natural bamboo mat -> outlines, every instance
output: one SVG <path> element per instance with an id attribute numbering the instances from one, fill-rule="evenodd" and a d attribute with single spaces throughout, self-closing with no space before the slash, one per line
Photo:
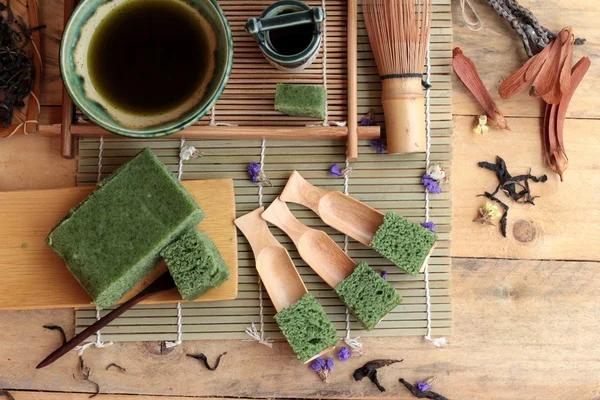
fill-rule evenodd
<path id="1" fill-rule="evenodd" d="M 376 154 L 367 141 L 359 141 L 359 160 L 349 178 L 349 194 L 382 211 L 393 210 L 415 222 L 423 222 L 425 213 L 425 195 L 420 179 L 426 168 L 425 154 L 392 156 Z M 239 265 L 239 296 L 235 301 L 203 303 L 182 303 L 183 340 L 214 339 L 249 339 L 244 330 L 254 322 L 259 328 L 260 314 L 259 286 L 252 252 L 243 236 L 238 233 Z M 338 141 L 283 141 L 267 140 L 263 169 L 274 185 L 263 189 L 262 201 L 267 205 L 280 193 L 291 171 L 297 168 L 311 183 L 330 189 L 343 191 L 343 179 L 329 176 L 327 171 L 334 162 L 344 165 L 346 144 Z M 452 28 L 450 0 L 434 0 L 433 28 L 431 38 L 431 145 L 430 162 L 442 164 L 448 172 L 451 166 L 451 62 Z M 222 140 L 186 141 L 186 145 L 193 145 L 204 153 L 203 157 L 184 163 L 182 179 L 234 178 L 237 214 L 241 215 L 259 206 L 258 187 L 250 181 L 246 168 L 249 162 L 260 162 L 261 141 Z M 350 240 L 347 251 L 355 260 L 366 261 L 378 271 L 387 270 L 389 280 L 402 294 L 404 302 L 385 318 L 374 331 L 367 333 L 350 317 L 351 336 L 381 336 L 424 335 L 428 332 L 424 275 L 413 277 L 403 273 L 370 249 Z M 429 196 L 430 219 L 435 222 L 439 238 L 429 264 L 432 335 L 449 335 L 451 330 L 450 277 L 451 202 L 450 185 L 446 183 L 442 194 Z M 253 125 L 253 120 L 236 117 L 235 108 L 255 107 L 253 98 L 260 99 L 261 113 L 251 117 L 263 124 L 301 124 L 312 123 L 278 116 L 272 112 L 274 85 L 282 80 L 272 68 L 254 77 L 260 84 L 254 83 L 248 77 L 232 79 L 217 107 L 217 122 Z M 175 340 L 177 336 L 177 311 L 175 305 L 137 306 L 102 330 L 102 340 L 130 341 L 147 340 Z M 345 75 L 339 72 L 345 69 L 345 5 L 343 1 L 327 1 L 328 25 L 327 81 L 329 90 L 330 120 L 345 120 Z M 103 144 L 101 174 L 106 176 L 144 147 L 151 147 L 175 174 L 179 161 L 180 140 L 138 140 L 106 138 Z M 322 304 L 342 337 L 346 335 L 346 314 L 344 306 L 331 290 L 299 257 L 290 239 L 276 228 L 271 227 L 274 234 L 288 249 L 308 288 Z M 381 121 L 379 81 L 362 19 L 359 14 L 359 45 L 358 91 L 359 119 L 373 107 Z M 78 181 L 81 186 L 96 183 L 100 140 L 96 138 L 81 138 L 79 144 L 80 155 Z M 268 1 L 221 1 L 235 32 L 235 24 L 258 14 Z M 292 212 L 305 224 L 326 231 L 342 247 L 344 236 L 328 227 L 313 212 L 296 205 L 291 205 Z M 276 339 L 282 336 L 273 319 L 274 310 L 267 294 L 262 292 L 265 336 Z M 301 82 L 322 84 L 322 57 L 306 73 L 298 75 Z M 262 60 L 249 39 L 237 39 L 243 54 L 252 52 L 252 70 L 258 70 Z M 75 312 L 78 332 L 95 320 L 95 309 L 82 309 Z M 221 106 L 229 104 L 231 111 Z"/>

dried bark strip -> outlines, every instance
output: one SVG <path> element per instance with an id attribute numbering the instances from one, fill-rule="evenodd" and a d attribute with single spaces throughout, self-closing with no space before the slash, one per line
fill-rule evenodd
<path id="1" fill-rule="evenodd" d="M 453 51 L 453 69 L 465 86 L 477 100 L 484 110 L 494 126 L 500 129 L 509 129 L 506 120 L 504 116 L 491 96 L 480 77 L 472 60 L 465 56 L 460 48 L 456 47 Z"/>

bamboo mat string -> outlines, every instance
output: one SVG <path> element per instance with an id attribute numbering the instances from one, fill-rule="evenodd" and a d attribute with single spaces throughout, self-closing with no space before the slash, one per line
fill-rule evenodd
<path id="1" fill-rule="evenodd" d="M 350 313 L 348 308 L 346 306 L 345 311 L 345 327 L 346 335 L 344 341 L 352 350 L 361 354 L 363 345 L 357 340 L 361 337 L 351 338 L 350 317 Z M 344 174 L 344 194 L 349 195 L 349 174 Z M 346 234 L 344 237 L 344 247 L 343 249 L 346 254 L 348 254 L 349 237 Z M 346 158 L 345 166 L 345 170 L 349 170 L 350 166 L 348 158 Z"/>
<path id="2" fill-rule="evenodd" d="M 264 138 L 261 143 L 260 163 L 260 170 L 264 172 L 264 162 L 266 151 L 266 141 Z M 263 207 L 263 187 L 262 185 L 258 185 L 258 197 L 259 207 Z"/>
<path id="3" fill-rule="evenodd" d="M 322 24 L 322 44 L 323 48 L 322 63 L 322 74 L 323 86 L 327 94 L 327 22 L 325 18 Z M 325 126 L 329 126 L 328 117 L 328 102 L 326 97 L 325 106 L 324 104 L 325 110 L 324 109 L 325 116 L 322 125 Z M 322 8 L 326 16 L 326 4 L 325 0 L 321 0 L 321 4 Z"/>
<path id="4" fill-rule="evenodd" d="M 40 72 L 39 70 L 40 77 L 43 72 L 43 61 L 40 50 L 38 48 L 34 40 L 29 41 L 32 45 L 32 47 L 36 56 L 38 59 L 40 66 L 40 70 Z"/>
<path id="5" fill-rule="evenodd" d="M 218 123 L 216 121 L 216 109 L 214 105 L 211 109 L 210 114 L 209 126 L 236 126 L 238 125 L 227 123 L 222 122 Z"/>
<path id="6" fill-rule="evenodd" d="M 87 343 L 83 345 L 77 346 L 75 348 L 80 356 L 89 348 L 93 346 L 99 348 L 109 347 L 114 343 L 111 341 L 106 343 L 102 342 L 101 337 L 101 330 L 96 331 L 96 341 Z M 100 136 L 99 142 L 98 155 L 97 174 L 96 181 L 99 182 L 102 176 L 102 160 L 104 149 L 104 137 Z M 96 315 L 95 313 L 96 320 L 100 320 L 100 310 L 96 305 Z"/>
<path id="7" fill-rule="evenodd" d="M 250 336 L 254 340 L 272 349 L 272 342 L 269 338 L 265 338 L 264 331 L 264 315 L 263 292 L 262 282 L 259 275 L 257 274 L 258 291 L 259 299 L 259 331 L 253 322 L 250 327 L 245 328 L 245 333 Z M 260 171 L 264 171 L 264 164 L 266 149 L 266 141 L 264 138 L 261 143 L 260 164 Z M 263 207 L 263 186 L 259 184 L 258 187 L 258 199 L 259 207 Z"/>
<path id="8" fill-rule="evenodd" d="M 104 150 L 104 137 L 100 136 L 99 144 L 99 148 L 97 168 L 97 174 L 96 181 L 100 183 L 102 172 L 102 157 Z"/>
<path id="9" fill-rule="evenodd" d="M 473 31 L 478 31 L 482 29 L 483 25 L 482 21 L 470 0 L 460 0 L 460 4 L 461 8 L 462 16 L 469 29 Z M 469 9 L 471 14 L 473 15 L 474 19 L 473 19 L 466 13 L 465 4 Z"/>
<path id="10" fill-rule="evenodd" d="M 177 177 L 178 181 L 181 181 L 183 170 L 183 151 L 185 144 L 185 139 L 181 138 L 180 142 L 179 155 L 178 169 L 178 173 Z"/>
<path id="11" fill-rule="evenodd" d="M 178 302 L 176 307 L 177 313 L 177 338 L 175 342 L 169 341 L 165 341 L 165 347 L 168 348 L 176 347 L 182 343 L 182 311 L 181 302 Z M 179 158 L 177 180 L 181 181 L 183 170 L 183 151 L 185 144 L 185 139 L 181 138 L 180 142 L 179 153 Z"/>
<path id="12" fill-rule="evenodd" d="M 36 126 L 40 125 L 38 120 L 27 120 L 23 122 L 22 122 L 15 127 L 14 130 L 7 135 L 2 138 L 6 139 L 14 135 L 19 129 L 23 128 L 23 135 L 27 135 L 31 133 L 35 133 L 38 129 L 34 129 L 33 132 L 28 132 L 27 125 L 28 123 L 32 123 L 37 125 Z M 36 103 L 38 111 L 38 115 L 40 114 L 41 110 L 41 105 L 39 100 L 37 96 L 31 90 L 30 95 L 31 97 Z"/>
<path id="13" fill-rule="evenodd" d="M 322 75 L 323 87 L 326 93 L 328 88 L 327 83 L 327 20 L 325 19 L 322 24 L 322 45 L 323 49 L 322 60 Z M 321 126 L 327 127 L 332 124 L 338 126 L 346 126 L 348 121 L 337 122 L 329 121 L 328 116 L 328 101 L 326 97 L 324 107 L 324 112 L 325 116 Z M 321 0 L 321 6 L 326 15 L 326 0 Z M 311 127 L 316 125 L 306 125 Z"/>
<path id="14" fill-rule="evenodd" d="M 426 168 L 428 168 L 430 162 L 431 154 L 431 101 L 430 99 L 431 81 L 430 36 L 428 39 L 426 55 L 426 83 L 427 81 L 425 100 L 426 127 Z M 443 337 L 435 339 L 431 337 L 432 322 L 431 317 L 431 300 L 429 278 L 429 260 L 427 259 L 425 263 L 424 274 L 426 302 L 427 326 L 427 332 L 425 339 L 430 342 L 436 347 L 440 348 L 446 346 L 446 339 Z M 429 193 L 425 188 L 425 222 L 429 222 L 430 215 L 429 208 Z"/>

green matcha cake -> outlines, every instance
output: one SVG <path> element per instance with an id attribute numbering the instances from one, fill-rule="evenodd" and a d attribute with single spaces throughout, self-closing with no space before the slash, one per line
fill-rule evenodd
<path id="1" fill-rule="evenodd" d="M 388 212 L 385 216 L 382 225 L 379 227 L 372 240 L 370 246 L 379 253 L 391 261 L 400 268 L 413 275 L 417 275 L 429 254 L 437 238 L 437 236 L 429 230 L 398 215 L 393 212 Z"/>
<path id="2" fill-rule="evenodd" d="M 346 278 L 335 287 L 334 290 L 352 313 L 367 331 L 372 330 L 379 322 L 383 318 L 392 310 L 401 303 L 402 299 L 399 293 L 394 289 L 390 283 L 385 280 L 366 263 L 360 262 L 351 275 Z"/>
<path id="3" fill-rule="evenodd" d="M 320 86 L 293 84 L 276 84 L 275 109 L 285 114 L 293 116 L 301 116 L 321 119 L 325 119 L 325 104 L 327 100 L 327 94 L 325 88 Z"/>
<path id="4" fill-rule="evenodd" d="M 162 249 L 185 231 L 195 226 L 203 218 L 204 213 L 163 163 L 148 149 L 144 149 L 133 159 L 118 169 L 81 203 L 75 207 L 55 226 L 46 239 L 49 246 L 65 260 L 67 267 L 84 288 L 98 307 L 103 308 L 109 307 L 120 299 L 154 267 Z"/>
<path id="5" fill-rule="evenodd" d="M 307 293 L 300 300 L 276 314 L 275 319 L 285 337 L 300 361 L 306 362 L 326 349 L 335 345 L 339 339 L 337 332 L 328 318 L 320 304 L 311 294 Z"/>
<path id="6" fill-rule="evenodd" d="M 229 278 L 229 270 L 214 242 L 205 234 L 192 228 L 180 238 L 172 243 L 162 250 L 161 255 L 165 260 L 170 273 L 183 299 L 190 301 L 194 300 L 212 288 L 218 287 Z"/>

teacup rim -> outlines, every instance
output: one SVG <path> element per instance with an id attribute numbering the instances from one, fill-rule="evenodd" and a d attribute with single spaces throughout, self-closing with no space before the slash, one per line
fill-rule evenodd
<path id="1" fill-rule="evenodd" d="M 85 8 L 86 4 L 98 0 L 83 0 L 77 5 L 65 27 L 59 49 L 59 68 L 64 87 L 74 104 L 95 124 L 109 132 L 128 137 L 139 138 L 151 138 L 168 136 L 190 126 L 204 116 L 216 103 L 225 89 L 231 73 L 233 62 L 233 37 L 229 23 L 223 11 L 216 0 L 208 0 L 212 5 L 225 29 L 228 47 L 226 52 L 227 62 L 218 86 L 208 102 L 202 107 L 196 110 L 192 109 L 191 115 L 184 119 L 178 119 L 155 126 L 141 129 L 132 129 L 108 123 L 100 119 L 84 104 L 94 100 L 81 99 L 68 82 L 65 71 L 68 64 L 68 55 L 65 49 L 65 43 L 68 37 L 74 35 L 73 29 L 75 29 L 73 16 Z M 177 0 L 192 4 L 186 0 Z M 76 38 L 75 44 L 80 39 Z M 215 74 L 219 71 L 215 70 Z"/>

